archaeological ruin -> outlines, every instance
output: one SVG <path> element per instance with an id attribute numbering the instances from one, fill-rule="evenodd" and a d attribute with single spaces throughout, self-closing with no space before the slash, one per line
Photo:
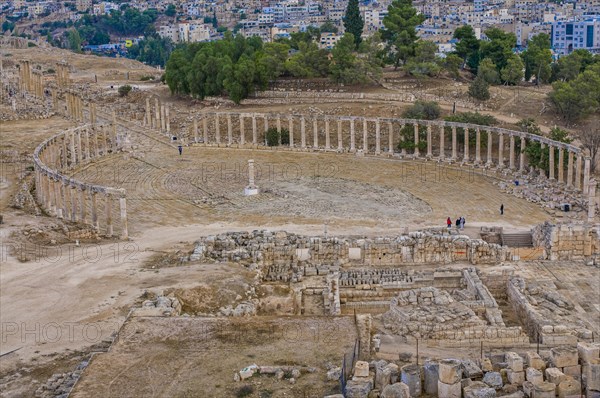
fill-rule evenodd
<path id="1" fill-rule="evenodd" d="M 50 126 L 27 148 L 25 166 L 1 181 L 14 188 L 11 205 L 1 210 L 11 229 L 3 253 L 3 304 L 12 299 L 29 305 L 27 286 L 46 287 L 49 293 L 35 302 L 41 311 L 9 307 L 2 320 L 2 385 L 18 396 L 54 397 L 119 396 L 178 396 L 235 397 L 244 386 L 253 397 L 405 398 L 414 397 L 600 397 L 600 199 L 590 154 L 576 141 L 568 144 L 518 130 L 505 123 L 499 127 L 435 120 L 406 119 L 384 111 L 362 112 L 367 104 L 403 106 L 409 94 L 323 93 L 323 104 L 301 108 L 302 95 L 295 92 L 266 92 L 237 108 L 216 98 L 193 103 L 168 96 L 159 79 L 148 82 L 122 80 L 153 73 L 150 67 L 123 72 L 84 70 L 75 58 L 45 61 L 18 53 L 21 43 L 14 37 L 14 57 L 3 56 L 0 118 L 17 133 L 32 121 Z M 72 350 L 86 355 L 68 357 L 61 369 L 49 367 L 37 380 L 21 369 L 40 353 L 49 357 Z M 549 174 L 530 165 L 524 148 L 534 144 L 548 149 Z M 49 339 L 48 330 L 70 323 L 86 331 L 81 337 Z M 3 164 L 14 164 L 25 150 L 13 142 L 3 149 Z M 330 111 L 340 98 L 358 105 L 350 111 Z M 126 83 L 136 86 L 128 96 L 119 97 L 116 87 Z M 286 98 L 285 106 L 260 101 Z M 400 145 L 411 128 L 410 147 Z M 27 333 L 40 333 L 33 341 Z"/>

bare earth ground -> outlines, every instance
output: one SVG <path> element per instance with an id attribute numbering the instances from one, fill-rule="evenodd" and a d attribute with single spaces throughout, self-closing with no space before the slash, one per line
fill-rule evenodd
<path id="1" fill-rule="evenodd" d="M 159 293 L 168 288 L 192 288 L 222 280 L 238 286 L 247 283 L 249 276 L 233 265 L 223 264 L 152 268 L 154 257 L 175 247 L 185 247 L 200 236 L 235 230 L 267 228 L 306 234 L 322 234 L 325 221 L 331 234 L 373 235 L 398 233 L 404 230 L 443 225 L 446 217 L 466 216 L 468 235 L 477 236 L 480 225 L 496 225 L 522 230 L 549 217 L 537 206 L 499 192 L 488 178 L 460 171 L 422 171 L 420 163 L 313 153 L 294 153 L 189 147 L 179 159 L 171 146 L 145 145 L 142 160 L 116 155 L 78 172 L 77 177 L 127 188 L 129 219 L 133 238 L 129 242 L 107 241 L 52 246 L 40 245 L 33 235 L 23 236 L 23 230 L 60 226 L 57 220 L 7 207 L 18 186 L 18 175 L 31 166 L 30 155 L 41 140 L 73 124 L 57 116 L 47 120 L 4 122 L 0 125 L 0 149 L 19 160 L 2 164 L 0 207 L 5 222 L 0 231 L 2 249 L 0 267 L 0 395 L 4 397 L 32 396 L 39 383 L 44 383 L 51 374 L 73 370 L 77 363 L 120 328 L 128 313 L 144 291 Z M 271 379 L 252 380 L 257 394 L 269 390 L 276 396 L 321 396 L 336 389 L 322 379 L 326 360 L 338 363 L 354 338 L 355 328 L 347 318 L 307 321 L 303 317 L 298 328 L 335 325 L 340 328 L 335 341 L 312 340 L 258 339 L 253 334 L 262 318 L 239 321 L 251 337 L 234 352 L 224 335 L 199 340 L 194 324 L 213 322 L 204 318 L 176 319 L 135 319 L 126 323 L 125 332 L 140 331 L 141 338 L 119 340 L 111 357 L 99 354 L 92 363 L 93 372 L 77 387 L 77 396 L 191 396 L 200 388 L 208 392 L 205 396 L 231 396 L 238 384 L 232 383 L 233 372 L 254 362 L 268 366 L 291 356 L 295 364 L 318 367 L 321 373 L 303 375 L 296 385 L 274 384 Z M 193 112 L 214 107 L 172 99 L 165 87 L 133 80 L 148 74 L 161 75 L 156 70 L 133 61 L 76 55 L 62 50 L 1 50 L 5 60 L 26 57 L 49 68 L 64 58 L 73 66 L 73 81 L 91 85 L 96 75 L 101 87 L 123 85 L 129 72 L 130 83 L 142 90 L 149 90 Z M 547 129 L 557 121 L 544 114 L 537 118 L 545 93 L 543 89 L 525 88 L 516 97 L 512 88 L 498 87 L 491 112 L 506 124 L 532 114 Z M 317 109 L 328 113 L 400 115 L 408 104 L 364 103 L 317 104 L 309 103 L 273 105 L 250 101 L 236 110 L 305 111 Z M 242 197 L 247 175 L 241 169 L 251 157 L 264 169 L 256 182 L 266 192 L 258 197 Z M 586 288 L 572 282 L 566 289 L 581 288 L 582 300 L 594 300 L 598 275 L 592 275 Z M 27 251 L 40 250 L 37 260 L 22 262 L 18 254 L 24 244 Z M 280 328 L 298 319 L 284 317 L 265 321 Z M 165 335 L 174 321 L 178 326 L 171 337 Z M 211 297 L 219 307 L 227 295 Z M 570 278 L 568 269 L 561 269 L 558 278 Z M 503 202 L 507 213 L 501 218 L 497 212 Z M 447 113 L 452 105 L 447 103 L 441 105 Z M 433 92 L 444 88 L 423 87 Z"/>

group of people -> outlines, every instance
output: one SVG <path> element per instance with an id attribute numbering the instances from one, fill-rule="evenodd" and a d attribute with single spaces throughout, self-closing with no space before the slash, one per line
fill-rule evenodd
<path id="1" fill-rule="evenodd" d="M 457 218 L 455 222 L 456 228 L 462 230 L 464 229 L 464 226 L 466 221 L 464 217 L 462 215 L 461 217 Z M 453 223 L 450 217 L 448 217 L 447 220 L 447 225 L 448 229 L 451 229 Z"/>

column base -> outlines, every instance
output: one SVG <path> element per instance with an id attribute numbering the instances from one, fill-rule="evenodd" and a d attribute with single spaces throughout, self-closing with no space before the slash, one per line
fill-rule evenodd
<path id="1" fill-rule="evenodd" d="M 258 195 L 259 191 L 258 187 L 254 186 L 248 186 L 244 188 L 244 196 L 249 196 Z"/>

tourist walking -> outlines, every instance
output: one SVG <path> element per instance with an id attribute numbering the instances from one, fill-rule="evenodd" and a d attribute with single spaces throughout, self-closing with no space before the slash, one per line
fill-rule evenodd
<path id="1" fill-rule="evenodd" d="M 466 222 L 465 218 L 461 216 L 460 221 L 460 229 L 463 230 L 464 230 L 464 227 Z"/>
<path id="2" fill-rule="evenodd" d="M 503 215 L 504 213 L 504 206 L 505 205 L 501 204 L 500 209 L 500 214 Z"/>
<path id="3" fill-rule="evenodd" d="M 182 154 L 182 149 L 183 151 L 182 145 L 178 145 L 178 149 L 180 157 Z"/>
<path id="4" fill-rule="evenodd" d="M 456 219 L 456 223 L 455 223 L 457 231 L 459 228 L 460 230 L 460 222 L 461 218 L 460 217 Z"/>
<path id="5" fill-rule="evenodd" d="M 448 217 L 447 220 L 447 226 L 448 230 L 450 230 L 452 225 L 452 221 L 450 217 Z"/>

